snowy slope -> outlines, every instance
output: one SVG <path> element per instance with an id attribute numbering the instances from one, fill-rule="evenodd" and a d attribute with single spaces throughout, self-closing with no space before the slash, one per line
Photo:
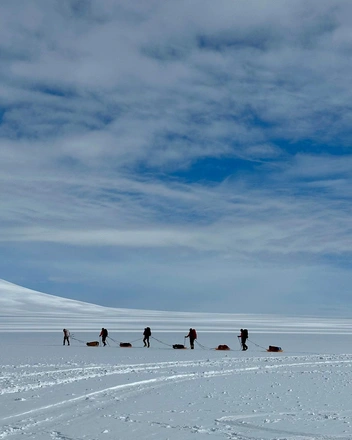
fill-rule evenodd
<path id="1" fill-rule="evenodd" d="M 93 313 L 100 309 L 102 310 L 105 308 L 87 303 L 64 298 L 39 292 L 19 286 L 4 280 L 0 280 L 0 307 L 3 314 L 24 314 L 41 313 L 45 314 L 49 313 L 61 313 L 65 314 L 72 313 Z"/>
<path id="2" fill-rule="evenodd" d="M 139 439 L 182 440 L 209 439 L 238 440 L 352 440 L 352 417 L 350 394 L 352 379 L 351 322 L 346 320 L 300 317 L 286 317 L 220 314 L 198 314 L 112 309 L 51 296 L 0 281 L 1 331 L 7 330 L 0 339 L 0 439 L 13 440 L 33 439 L 40 440 L 134 440 Z M 198 331 L 198 340 L 194 350 L 174 350 L 171 344 L 184 342 L 184 332 L 191 319 Z M 249 350 L 242 353 L 235 332 L 243 322 L 250 329 Z M 107 347 L 87 347 L 85 341 L 98 339 L 102 324 L 110 329 Z M 143 348 L 142 329 L 147 321 L 152 324 L 151 348 Z M 62 329 L 68 326 L 73 334 L 70 346 L 63 346 Z M 270 344 L 283 346 L 283 353 L 268 353 L 265 348 Z M 228 344 L 232 350 L 224 352 L 213 349 L 219 344 Z M 119 341 L 132 341 L 133 348 L 120 348 Z"/>
<path id="3" fill-rule="evenodd" d="M 237 332 L 242 327 L 250 328 L 252 333 L 285 333 L 304 334 L 308 333 L 317 334 L 352 334 L 352 320 L 314 317 L 300 317 L 272 315 L 235 314 L 225 313 L 197 313 L 143 310 L 104 307 L 97 305 L 68 299 L 34 291 L 0 279 L 0 308 L 1 312 L 0 331 L 57 331 L 65 327 L 82 331 L 91 331 L 104 326 L 111 330 L 126 331 L 139 331 L 146 326 L 151 326 L 156 330 L 172 332 L 185 332 L 190 327 L 196 327 L 198 331 L 209 332 Z"/>

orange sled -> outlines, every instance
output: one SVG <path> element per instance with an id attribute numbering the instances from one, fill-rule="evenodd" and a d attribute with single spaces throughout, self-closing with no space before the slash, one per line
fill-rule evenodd
<path id="1" fill-rule="evenodd" d="M 94 341 L 90 342 L 87 342 L 86 345 L 88 346 L 92 346 L 94 347 L 99 346 L 99 341 Z"/>

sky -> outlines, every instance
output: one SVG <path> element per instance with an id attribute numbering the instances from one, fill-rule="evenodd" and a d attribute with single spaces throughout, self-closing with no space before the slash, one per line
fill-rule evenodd
<path id="1" fill-rule="evenodd" d="M 340 0 L 319 1 L 319 9 L 314 2 L 275 0 L 165 2 L 158 0 L 142 2 L 62 0 L 2 1 L 0 10 L 0 278 L 45 293 L 111 307 L 162 310 L 243 313 L 283 313 L 352 316 L 351 273 L 351 192 L 352 184 L 351 126 L 352 3 Z"/>

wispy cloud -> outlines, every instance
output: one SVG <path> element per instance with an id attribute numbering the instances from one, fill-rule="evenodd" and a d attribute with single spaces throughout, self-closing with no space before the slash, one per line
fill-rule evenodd
<path id="1" fill-rule="evenodd" d="M 106 303 L 122 301 L 128 307 L 138 307 L 146 288 L 153 308 L 160 305 L 161 292 L 183 298 L 184 292 L 192 292 L 193 303 L 209 309 L 216 300 L 220 308 L 238 305 L 238 291 L 264 305 L 275 291 L 308 298 L 326 301 L 320 281 L 333 288 L 326 274 L 336 273 L 348 281 L 348 263 L 351 252 L 351 172 L 350 39 L 349 24 L 352 8 L 347 2 L 322 0 L 318 9 L 303 1 L 224 1 L 221 6 L 210 1 L 166 3 L 157 1 L 128 4 L 115 0 L 94 2 L 41 0 L 16 6 L 5 0 L 0 7 L 0 189 L 1 210 L 0 248 L 19 268 L 6 262 L 0 268 L 12 281 L 58 294 L 62 292 L 62 281 L 66 276 L 68 293 L 85 301 L 91 279 L 84 285 L 86 270 L 105 281 Z M 125 257 L 129 263 L 114 278 L 114 268 Z M 125 289 L 112 301 L 112 293 L 121 282 Z M 216 273 L 223 290 L 214 295 Z M 339 293 L 346 302 L 347 281 Z M 42 276 L 45 287 L 35 285 Z M 282 309 L 293 301 L 279 302 Z M 131 291 L 130 303 L 124 292 Z"/>

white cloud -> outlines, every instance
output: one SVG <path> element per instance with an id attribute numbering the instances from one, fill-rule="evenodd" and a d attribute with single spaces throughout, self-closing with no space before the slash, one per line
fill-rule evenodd
<path id="1" fill-rule="evenodd" d="M 36 256 L 47 245 L 69 247 L 65 254 L 73 267 L 80 266 L 69 250 L 83 245 L 88 253 L 111 247 L 171 261 L 170 253 L 191 255 L 194 264 L 206 256 L 205 272 L 210 271 L 215 258 L 232 260 L 232 264 L 246 264 L 247 280 L 253 265 L 263 262 L 286 269 L 300 260 L 309 266 L 314 262 L 341 266 L 340 257 L 350 255 L 350 146 L 350 33 L 348 29 L 351 6 L 345 2 L 321 0 L 318 8 L 303 1 L 224 1 L 222 7 L 211 1 L 166 3 L 161 1 L 128 3 L 112 0 L 93 3 L 38 1 L 16 7 L 8 0 L 0 5 L 0 100 L 0 176 L 2 216 L 0 244 L 5 247 L 34 248 Z M 173 269 L 185 274 L 185 268 L 177 262 Z M 50 279 L 66 277 L 63 273 L 51 273 Z M 187 276 L 191 290 L 197 281 Z M 276 269 L 270 276 L 278 277 Z"/>

